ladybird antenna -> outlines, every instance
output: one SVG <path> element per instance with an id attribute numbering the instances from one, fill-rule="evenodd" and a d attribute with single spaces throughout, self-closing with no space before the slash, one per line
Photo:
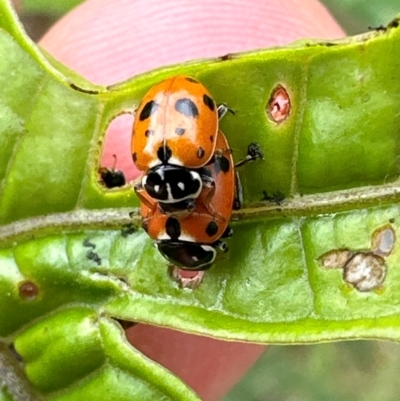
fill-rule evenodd
<path id="1" fill-rule="evenodd" d="M 232 113 L 230 114 L 235 115 L 236 114 L 234 110 L 228 107 L 229 106 L 225 103 L 220 103 L 222 104 L 218 104 L 217 107 L 218 119 L 220 120 L 225 116 L 227 112 Z"/>

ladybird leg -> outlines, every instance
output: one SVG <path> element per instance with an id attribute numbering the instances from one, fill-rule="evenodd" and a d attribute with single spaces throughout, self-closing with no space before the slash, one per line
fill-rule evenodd
<path id="1" fill-rule="evenodd" d="M 223 118 L 227 112 L 229 112 L 234 115 L 235 115 L 235 111 L 229 108 L 227 104 L 226 103 L 222 103 L 217 106 L 218 116 L 218 118 L 219 120 Z"/>
<path id="2" fill-rule="evenodd" d="M 221 221 L 225 221 L 225 218 L 212 207 L 211 200 L 215 194 L 216 186 L 215 188 L 215 183 L 213 179 L 212 178 L 209 182 L 208 180 L 208 185 L 203 185 L 203 190 L 201 196 L 201 202 L 207 210 L 210 215 L 214 217 L 214 219 Z"/>
<path id="3" fill-rule="evenodd" d="M 216 188 L 214 180 L 211 181 L 207 183 L 209 184 L 203 187 L 203 193 L 202 195 L 203 199 L 203 203 L 206 207 L 208 210 L 210 206 L 210 202 L 213 197 L 215 193 Z"/>
<path id="4" fill-rule="evenodd" d="M 233 205 L 233 210 L 237 210 L 241 209 L 243 202 L 243 190 L 241 182 L 240 177 L 237 171 L 235 171 L 235 191 Z"/>
<path id="5" fill-rule="evenodd" d="M 261 159 L 263 158 L 263 154 L 260 147 L 257 143 L 250 143 L 248 146 L 248 151 L 246 157 L 242 160 L 236 163 L 235 166 L 237 168 L 249 162 L 253 161 L 257 159 Z"/>
<path id="6" fill-rule="evenodd" d="M 212 244 L 213 247 L 219 250 L 224 253 L 228 251 L 228 246 L 225 242 L 218 240 Z"/>
<path id="7" fill-rule="evenodd" d="M 198 170 L 201 179 L 204 186 L 205 187 L 211 187 L 215 186 L 215 184 L 214 180 L 208 170 L 204 168 L 202 168 Z"/>
<path id="8" fill-rule="evenodd" d="M 132 184 L 135 191 L 136 193 L 136 191 L 145 190 L 143 189 L 142 180 L 142 176 L 140 176 L 132 183 L 134 184 Z"/>
<path id="9" fill-rule="evenodd" d="M 231 227 L 227 226 L 224 232 L 221 237 L 222 238 L 230 238 L 233 234 L 233 229 L 232 231 Z"/>
<path id="10" fill-rule="evenodd" d="M 154 210 L 157 206 L 157 202 L 154 201 L 147 193 L 144 189 L 141 182 L 141 178 L 140 178 L 134 182 L 133 186 L 134 190 L 140 201 L 142 203 L 148 207 L 149 209 Z"/>

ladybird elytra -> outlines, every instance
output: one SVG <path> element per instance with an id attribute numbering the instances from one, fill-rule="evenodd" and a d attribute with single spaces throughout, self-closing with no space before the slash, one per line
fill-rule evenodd
<path id="1" fill-rule="evenodd" d="M 193 78 L 181 75 L 168 78 L 153 86 L 144 96 L 135 114 L 135 119 L 133 127 L 131 149 L 135 157 L 135 165 L 140 171 L 145 171 L 158 165 L 167 163 L 192 169 L 202 167 L 212 158 L 216 144 L 216 139 L 218 127 L 218 108 L 211 94 L 205 86 Z"/>

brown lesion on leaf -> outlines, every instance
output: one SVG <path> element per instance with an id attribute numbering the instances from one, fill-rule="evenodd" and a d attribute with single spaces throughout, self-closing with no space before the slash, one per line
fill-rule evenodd
<path id="1" fill-rule="evenodd" d="M 361 252 L 355 254 L 345 265 L 343 275 L 345 281 L 355 287 L 359 292 L 364 292 L 379 288 L 383 283 L 386 277 L 387 267 L 384 258 L 372 253 Z"/>
<path id="2" fill-rule="evenodd" d="M 387 269 L 385 258 L 389 256 L 393 250 L 396 239 L 395 232 L 392 226 L 389 224 L 376 229 L 372 234 L 371 239 L 371 248 L 367 250 L 362 251 L 346 249 L 347 248 L 332 250 L 320 256 L 318 260 L 321 266 L 328 269 L 343 269 L 343 278 L 346 283 L 350 284 L 357 290 L 361 292 L 365 292 L 377 289 L 381 287 L 386 277 Z"/>
<path id="3" fill-rule="evenodd" d="M 29 280 L 25 280 L 23 281 L 18 283 L 18 287 L 19 293 L 20 298 L 26 300 L 30 301 L 36 299 L 39 294 L 39 289 L 38 287 L 33 281 Z"/>
<path id="4" fill-rule="evenodd" d="M 289 117 L 291 109 L 291 103 L 289 95 L 286 89 L 282 85 L 278 84 L 273 90 L 267 104 L 266 109 L 266 113 L 269 119 L 273 122 L 279 124 L 286 120 Z"/>
<path id="5" fill-rule="evenodd" d="M 323 267 L 331 269 L 342 268 L 344 267 L 348 260 L 352 257 L 354 253 L 351 251 L 347 249 L 340 249 L 336 250 L 330 251 L 320 257 L 319 259 Z"/>

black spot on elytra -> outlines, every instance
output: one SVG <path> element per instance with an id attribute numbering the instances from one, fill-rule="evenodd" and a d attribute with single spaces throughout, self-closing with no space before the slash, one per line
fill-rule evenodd
<path id="1" fill-rule="evenodd" d="M 197 157 L 199 158 L 203 158 L 205 153 L 204 149 L 201 147 L 199 147 L 196 152 Z"/>
<path id="2" fill-rule="evenodd" d="M 145 131 L 145 136 L 148 137 L 152 135 L 154 135 L 154 130 L 150 129 L 146 130 Z"/>
<path id="3" fill-rule="evenodd" d="M 135 151 L 132 155 L 132 159 L 135 164 L 137 160 L 137 154 Z"/>
<path id="4" fill-rule="evenodd" d="M 218 231 L 218 225 L 213 221 L 212 221 L 207 225 L 206 230 L 206 234 L 211 237 L 215 235 Z"/>
<path id="5" fill-rule="evenodd" d="M 210 141 L 213 142 L 214 142 L 214 136 L 212 135 L 210 135 Z"/>
<path id="6" fill-rule="evenodd" d="M 185 129 L 183 128 L 176 128 L 175 131 L 176 134 L 180 136 L 184 134 L 185 133 Z"/>
<path id="7" fill-rule="evenodd" d="M 184 78 L 188 81 L 193 83 L 197 83 L 198 85 L 199 82 L 193 78 L 189 77 Z"/>
<path id="8" fill-rule="evenodd" d="M 140 121 L 143 121 L 150 117 L 152 114 L 156 112 L 158 108 L 158 104 L 155 101 L 151 100 L 143 107 L 140 113 L 139 118 Z"/>
<path id="9" fill-rule="evenodd" d="M 160 146 L 157 152 L 157 156 L 163 163 L 167 163 L 169 159 L 170 159 L 172 155 L 172 151 L 170 147 L 166 146 Z"/>
<path id="10" fill-rule="evenodd" d="M 193 101 L 187 98 L 181 98 L 183 99 L 178 99 L 175 104 L 175 109 L 179 112 L 188 117 L 190 117 L 197 118 L 199 114 L 198 108 L 197 107 Z"/>
<path id="11" fill-rule="evenodd" d="M 166 222 L 165 228 L 166 230 L 167 235 L 172 239 L 170 240 L 178 240 L 181 234 L 181 227 L 179 222 L 176 218 L 172 217 L 169 217 Z"/>
<path id="12" fill-rule="evenodd" d="M 206 94 L 204 94 L 203 97 L 203 101 L 206 106 L 212 111 L 216 110 L 215 109 L 215 104 L 212 98 L 210 97 Z"/>
<path id="13" fill-rule="evenodd" d="M 230 163 L 228 159 L 224 156 L 220 155 L 222 156 L 219 156 L 215 157 L 214 166 L 216 172 L 218 173 L 221 171 L 225 173 L 229 171 L 230 167 Z"/>

